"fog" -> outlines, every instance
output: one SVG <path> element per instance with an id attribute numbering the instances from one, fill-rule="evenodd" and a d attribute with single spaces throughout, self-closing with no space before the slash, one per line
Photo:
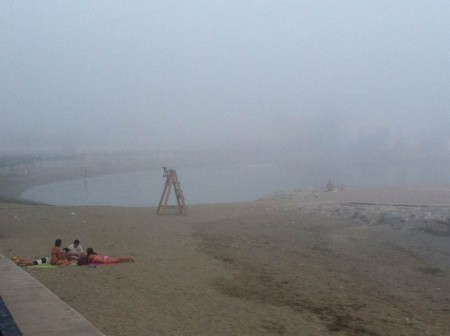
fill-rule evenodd
<path id="1" fill-rule="evenodd" d="M 444 1 L 281 1 L 99 1 L 31 2 L 1 1 L 0 6 L 0 139 L 2 155 L 39 153 L 81 153 L 125 151 L 226 151 L 261 162 L 267 160 L 295 168 L 321 179 L 332 178 L 348 183 L 418 183 L 423 182 L 450 183 L 448 168 L 450 155 L 450 2 Z"/>

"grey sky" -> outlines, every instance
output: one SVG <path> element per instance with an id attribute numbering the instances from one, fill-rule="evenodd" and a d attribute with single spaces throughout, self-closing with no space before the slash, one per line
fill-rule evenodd
<path id="1" fill-rule="evenodd" d="M 147 1 L 0 1 L 0 138 L 4 148 L 41 148 L 56 144 L 79 150 L 94 149 L 186 149 L 225 145 L 247 145 L 258 143 L 288 147 L 295 143 L 322 144 L 327 148 L 357 145 L 380 135 L 390 137 L 391 141 L 424 142 L 450 149 L 450 1 L 260 1 Z"/>

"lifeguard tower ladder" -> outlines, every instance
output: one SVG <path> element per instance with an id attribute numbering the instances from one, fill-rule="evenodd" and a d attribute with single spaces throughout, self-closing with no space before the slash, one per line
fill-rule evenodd
<path id="1" fill-rule="evenodd" d="M 179 181 L 175 170 L 163 167 L 164 171 L 164 176 L 166 180 L 163 192 L 157 210 L 157 214 L 163 214 L 166 208 L 178 208 L 180 214 L 185 214 L 187 210 L 183 193 L 181 189 Z M 177 206 L 173 205 L 168 205 L 169 195 L 172 188 L 174 189 L 177 202 Z"/>

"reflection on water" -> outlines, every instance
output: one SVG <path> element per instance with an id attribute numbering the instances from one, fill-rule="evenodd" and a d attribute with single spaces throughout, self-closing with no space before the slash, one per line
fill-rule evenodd
<path id="1" fill-rule="evenodd" d="M 327 181 L 332 180 L 336 185 L 341 184 L 359 186 L 367 185 L 436 184 L 450 183 L 447 165 L 440 164 L 408 165 L 390 165 L 385 162 L 363 161 L 358 164 L 333 164 L 317 162 L 310 166 L 306 163 L 287 166 L 268 164 L 193 168 L 176 169 L 187 204 L 216 203 L 248 201 L 256 200 L 271 193 L 282 190 L 293 190 L 306 187 L 325 188 Z M 157 206 L 163 191 L 165 180 L 162 169 L 143 172 L 91 177 L 85 172 L 84 177 L 80 179 L 33 187 L 20 196 L 27 200 L 57 205 L 102 205 L 138 207 Z M 171 204 L 177 204 L 172 191 L 171 196 Z"/>
<path id="2" fill-rule="evenodd" d="M 300 178 L 298 172 L 288 171 L 284 168 L 268 165 L 216 167 L 197 169 L 192 168 L 176 169 L 187 204 L 216 203 L 246 201 L 255 200 L 275 191 L 293 189 L 306 184 Z M 21 197 L 28 200 L 56 205 L 101 205 L 143 207 L 158 205 L 164 186 L 165 180 L 162 170 L 144 172 L 110 175 L 95 177 L 85 177 L 81 179 L 36 186 L 23 193 Z M 172 204 L 176 204 L 174 192 L 170 195 Z"/>

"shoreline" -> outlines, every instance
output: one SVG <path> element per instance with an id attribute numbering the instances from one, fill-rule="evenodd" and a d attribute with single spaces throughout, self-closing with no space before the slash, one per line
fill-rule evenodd
<path id="1" fill-rule="evenodd" d="M 0 179 L 0 202 L 7 203 L 13 203 L 29 205 L 48 205 L 46 204 L 27 200 L 20 197 L 22 193 L 31 188 L 38 185 L 50 183 L 54 182 L 58 182 L 60 180 L 48 179 L 49 180 L 41 179 L 37 180 L 33 179 L 29 180 L 24 180 L 22 179 L 19 181 L 9 179 Z"/>
<path id="2" fill-rule="evenodd" d="M 346 186 L 345 190 L 330 192 L 315 188 L 297 188 L 294 190 L 283 190 L 265 195 L 253 201 L 277 200 L 286 203 L 304 203 L 308 202 L 317 203 L 349 203 L 373 205 L 412 206 L 421 207 L 431 206 L 436 207 L 450 207 L 450 197 L 448 197 L 450 189 L 450 185 L 446 184 L 439 184 L 437 185 L 415 185 L 393 186 Z M 27 190 L 33 187 L 58 182 L 76 180 L 84 177 L 80 173 L 79 169 L 74 170 L 54 171 L 48 173 L 36 172 L 29 175 L 16 175 L 0 177 L 0 202 L 5 203 L 13 203 L 27 205 L 38 205 L 57 206 L 55 205 L 23 199 L 21 195 Z M 88 177 L 102 176 L 111 174 L 130 173 L 138 170 L 128 169 L 127 170 L 107 171 L 97 171 Z M 403 194 L 401 198 L 397 198 L 398 190 L 402 190 Z M 373 198 L 373 194 L 382 195 Z M 422 194 L 427 194 L 426 198 L 421 197 Z M 224 204 L 237 202 L 223 202 Z M 428 198 L 431 193 L 434 197 Z"/>
<path id="3" fill-rule="evenodd" d="M 47 255 L 55 238 L 62 238 L 64 246 L 79 238 L 83 248 L 92 247 L 100 253 L 116 256 L 131 255 L 136 262 L 102 267 L 70 267 L 50 270 L 30 267 L 25 270 L 86 318 L 107 336 L 163 334 L 172 335 L 274 335 L 274 328 L 284 335 L 297 335 L 301 324 L 302 331 L 312 336 L 331 336 L 336 334 L 405 335 L 443 335 L 450 326 L 448 311 L 450 307 L 450 248 L 449 209 L 394 206 L 391 201 L 413 201 L 417 195 L 412 188 L 350 189 L 343 192 L 328 192 L 308 190 L 278 193 L 259 201 L 190 206 L 186 217 L 174 212 L 157 215 L 154 207 L 128 208 L 109 206 L 34 206 L 4 207 L 0 213 L 2 224 L 0 239 L 0 253 L 8 258 L 17 255 L 33 258 Z M 446 203 L 450 196 L 450 188 L 420 188 L 422 201 Z M 386 205 L 350 203 L 356 197 L 367 201 L 386 200 Z"/>
<path id="4" fill-rule="evenodd" d="M 128 153 L 100 153 L 97 155 L 91 155 L 75 157 L 60 157 L 44 158 L 31 165 L 19 165 L 11 166 L 10 171 L 3 170 L 0 174 L 0 201 L 10 203 L 33 204 L 41 204 L 43 203 L 25 200 L 19 196 L 28 189 L 38 185 L 42 185 L 51 183 L 81 179 L 85 177 L 94 177 L 112 174 L 126 173 L 143 171 L 155 169 L 163 166 L 163 163 L 158 164 L 158 160 L 151 156 Z"/>
<path id="5" fill-rule="evenodd" d="M 33 173 L 29 175 L 17 175 L 5 177 L 0 177 L 0 201 L 7 203 L 15 203 L 33 205 L 46 205 L 48 204 L 28 200 L 21 198 L 22 193 L 35 186 L 48 184 L 50 183 L 66 181 L 80 178 L 78 174 L 71 173 L 53 174 L 52 175 L 39 173 Z"/>
<path id="6" fill-rule="evenodd" d="M 85 177 L 82 170 L 78 168 L 70 169 L 62 169 L 64 170 L 49 169 L 45 172 L 40 170 L 34 171 L 27 175 L 23 174 L 17 174 L 6 176 L 0 176 L 0 202 L 9 203 L 14 203 L 34 205 L 48 205 L 50 204 L 32 201 L 21 198 L 22 193 L 31 188 L 36 186 L 59 182 L 81 179 Z M 135 169 L 130 168 L 126 169 L 102 169 L 90 170 L 89 177 L 95 177 L 113 174 L 129 173 L 144 170 L 142 169 Z"/>

